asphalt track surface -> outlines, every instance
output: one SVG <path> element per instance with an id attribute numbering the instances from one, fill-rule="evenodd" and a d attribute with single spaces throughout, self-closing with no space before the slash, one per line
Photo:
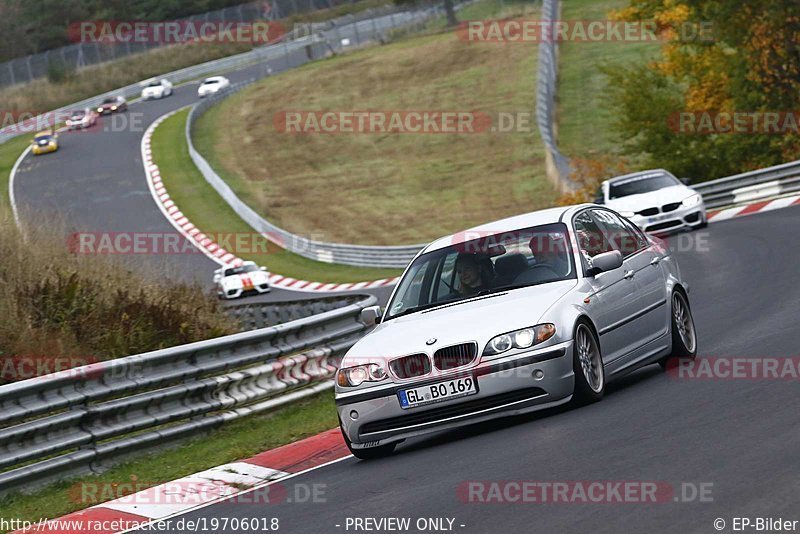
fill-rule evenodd
<path id="1" fill-rule="evenodd" d="M 178 233 L 160 211 L 151 196 L 143 168 L 140 147 L 141 139 L 146 128 L 160 116 L 197 101 L 197 81 L 174 89 L 173 95 L 159 100 L 130 103 L 128 112 L 101 118 L 97 125 L 87 130 L 60 133 L 60 151 L 42 156 L 28 155 L 22 162 L 16 175 L 14 191 L 23 226 L 49 225 L 63 233 L 66 247 L 70 235 L 80 232 L 174 235 Z M 199 251 L 191 254 L 122 254 L 117 257 L 127 266 L 148 276 L 157 276 L 211 287 L 212 271 L 219 266 Z M 286 70 L 305 50 L 290 51 L 290 59 L 279 58 L 225 73 L 232 83 L 248 80 L 262 75 L 267 66 L 276 74 Z M 238 300 L 250 302 L 291 300 L 320 297 L 319 293 L 274 288 L 269 294 Z M 364 36 L 374 26 L 370 19 L 358 23 L 342 25 L 335 31 L 324 32 L 331 37 L 349 38 L 355 43 L 357 35 Z M 385 303 L 392 288 L 379 288 L 375 290 L 359 291 L 375 294 Z M 387 27 L 393 19 L 389 17 L 379 17 L 374 24 L 378 29 Z M 394 21 L 405 17 L 394 15 Z"/>
<path id="2" fill-rule="evenodd" d="M 454 518 L 454 531 L 468 533 L 606 533 L 717 532 L 712 523 L 719 517 L 727 522 L 724 532 L 731 532 L 733 517 L 768 517 L 800 520 L 798 466 L 800 447 L 800 412 L 797 408 L 799 380 L 679 379 L 653 364 L 610 384 L 603 402 L 577 409 L 561 408 L 526 416 L 509 418 L 411 440 L 400 445 L 392 457 L 375 461 L 359 461 L 351 457 L 281 482 L 290 496 L 299 493 L 295 488 L 321 483 L 325 502 L 258 504 L 258 495 L 197 509 L 172 519 L 279 518 L 280 531 L 292 534 L 354 532 L 346 527 L 348 518 L 409 517 L 412 521 L 409 532 L 418 532 L 413 522 L 420 518 Z M 717 223 L 702 231 L 672 238 L 673 248 L 692 248 L 676 252 L 684 275 L 691 285 L 690 299 L 699 337 L 699 357 L 785 357 L 798 355 L 797 304 L 800 300 L 796 253 L 800 246 L 800 206 Z M 462 502 L 456 492 L 465 481 L 507 481 L 660 481 L 670 484 L 679 500 L 684 487 L 690 502 L 629 503 L 487 504 Z M 691 487 L 698 488 L 705 483 L 713 503 L 691 499 Z M 254 531 L 229 527 L 218 532 Z M 688 247 L 689 236 L 697 246 Z"/>

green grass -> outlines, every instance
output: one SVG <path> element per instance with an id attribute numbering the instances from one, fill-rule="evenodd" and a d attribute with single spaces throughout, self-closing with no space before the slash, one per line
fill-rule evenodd
<path id="1" fill-rule="evenodd" d="M 189 157 L 184 131 L 188 110 L 184 110 L 163 122 L 154 132 L 152 143 L 154 161 L 158 164 L 164 184 L 172 199 L 193 224 L 206 233 L 252 235 L 255 231 L 238 216 L 204 179 Z M 261 253 L 257 250 L 252 253 L 236 253 L 241 257 L 252 260 L 269 268 L 271 272 L 300 279 L 324 282 L 356 282 L 397 276 L 401 272 L 396 269 L 361 268 L 313 261 L 278 248 L 270 243 L 266 248 L 267 253 Z"/>
<path id="2" fill-rule="evenodd" d="M 272 124 L 282 111 L 351 110 L 441 110 L 524 113 L 533 115 L 535 101 L 537 46 L 466 43 L 450 31 L 404 39 L 314 63 L 261 81 L 215 106 L 198 120 L 195 145 L 240 198 L 268 219 L 289 231 L 327 241 L 382 245 L 421 243 L 477 224 L 550 206 L 557 195 L 545 177 L 542 145 L 532 119 L 529 131 L 509 133 L 455 134 L 284 134 Z M 459 14 L 460 19 L 485 18 L 500 11 L 506 16 L 532 9 L 531 4 L 494 1 L 475 5 Z"/>
<path id="3" fill-rule="evenodd" d="M 107 485 L 129 483 L 133 480 L 142 487 L 152 486 L 220 465 L 249 457 L 259 453 L 336 427 L 337 417 L 331 392 L 324 392 L 308 399 L 285 407 L 268 414 L 249 416 L 232 422 L 206 435 L 197 437 L 177 448 L 164 450 L 142 455 L 113 467 L 101 475 L 81 477 L 67 481 L 60 481 L 29 495 L 15 494 L 0 499 L 0 508 L 3 518 L 36 521 L 41 517 L 56 518 L 98 503 L 92 502 L 82 503 L 80 498 L 79 483 L 91 484 L 90 488 Z"/>
<path id="4" fill-rule="evenodd" d="M 31 140 L 29 135 L 21 135 L 0 145 L 0 198 L 0 221 L 8 221 L 13 220 L 11 217 L 11 207 L 8 187 L 11 170 L 19 157 L 29 144 Z"/>
<path id="5" fill-rule="evenodd" d="M 612 104 L 607 99 L 607 76 L 601 72 L 601 66 L 606 65 L 639 63 L 654 59 L 660 50 L 659 43 L 616 42 L 567 42 L 560 43 L 558 98 L 558 145 L 567 156 L 589 158 L 605 153 L 618 153 L 618 141 L 611 127 L 616 114 Z M 609 11 L 626 7 L 629 0 L 570 0 L 563 3 L 562 20 L 608 20 Z"/>

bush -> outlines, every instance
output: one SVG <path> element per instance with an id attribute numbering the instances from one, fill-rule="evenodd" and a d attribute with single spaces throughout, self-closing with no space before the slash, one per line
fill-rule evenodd
<path id="1" fill-rule="evenodd" d="M 0 314 L 0 365 L 5 359 L 31 355 L 50 358 L 79 357 L 93 361 L 100 361 L 221 336 L 238 331 L 235 322 L 224 313 L 216 299 L 196 286 L 163 282 L 156 272 L 145 277 L 129 271 L 123 264 L 106 256 L 81 256 L 68 253 L 64 241 L 34 231 L 24 241 L 11 223 L 0 224 Z"/>

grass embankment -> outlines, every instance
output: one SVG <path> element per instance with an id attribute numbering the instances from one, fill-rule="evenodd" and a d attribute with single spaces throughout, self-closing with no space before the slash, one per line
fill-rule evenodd
<path id="1" fill-rule="evenodd" d="M 611 127 L 617 113 L 607 97 L 608 78 L 602 71 L 603 67 L 618 64 L 640 63 L 656 58 L 661 46 L 653 42 L 598 41 L 592 42 L 568 41 L 560 43 L 558 93 L 558 146 L 567 156 L 590 159 L 602 154 L 618 154 L 619 141 Z M 563 3 L 562 19 L 568 21 L 579 21 L 608 20 L 610 11 L 620 9 L 629 5 L 629 0 L 571 0 Z"/>
<path id="2" fill-rule="evenodd" d="M 0 349 L 0 363 L 4 371 L 9 369 L 8 362 L 25 362 L 25 371 L 30 369 L 29 363 L 50 359 L 65 363 L 89 359 L 101 359 L 121 352 L 147 350 L 232 332 L 234 327 L 226 317 L 216 311 L 216 300 L 207 298 L 198 291 L 181 286 L 156 288 L 101 257 L 78 257 L 67 254 L 63 242 L 55 242 L 42 232 L 31 232 L 24 244 L 12 221 L 7 189 L 9 174 L 16 160 L 29 142 L 28 136 L 21 136 L 0 146 Z M 42 517 L 54 518 L 94 505 L 98 501 L 81 499 L 81 495 L 96 496 L 104 500 L 120 496 L 114 488 L 132 482 L 141 489 L 249 456 L 335 427 L 338 422 L 331 393 L 323 394 L 269 413 L 246 417 L 217 430 L 183 443 L 181 448 L 157 451 L 132 458 L 99 475 L 85 476 L 52 484 L 30 494 L 15 493 L 0 498 L 1 518 L 37 521 Z"/>
<path id="3" fill-rule="evenodd" d="M 220 429 L 185 443 L 181 448 L 151 453 L 116 466 L 100 475 L 82 477 L 67 481 L 61 481 L 29 495 L 16 494 L 0 499 L 0 508 L 3 518 L 37 521 L 42 517 L 55 518 L 99 503 L 91 499 L 95 495 L 111 499 L 122 495 L 114 495 L 114 486 L 134 483 L 139 490 L 213 467 L 238 460 L 303 438 L 336 427 L 337 417 L 331 393 L 322 393 L 312 398 L 283 408 L 270 414 L 250 416 L 233 422 Z M 85 501 L 79 497 L 83 494 L 91 498 Z"/>
<path id="4" fill-rule="evenodd" d="M 254 230 L 238 216 L 206 181 L 197 169 L 189 156 L 184 131 L 188 110 L 176 114 L 163 122 L 154 132 L 152 142 L 153 157 L 160 170 L 163 182 L 171 198 L 194 225 L 209 235 L 236 235 L 249 236 L 254 234 Z M 269 268 L 271 272 L 295 278 L 323 282 L 355 282 L 380 279 L 399 275 L 401 270 L 362 268 L 317 262 L 289 252 L 261 239 L 254 243 L 247 239 L 243 250 L 235 250 L 238 256 L 249 259 Z"/>
<path id="5" fill-rule="evenodd" d="M 65 80 L 55 84 L 44 77 L 25 84 L 0 89 L 0 99 L 6 112 L 43 113 L 105 92 L 172 71 L 250 50 L 254 47 L 247 42 L 235 43 L 213 43 L 189 44 L 168 46 L 96 65 L 89 66 L 68 74 Z M 302 22 L 319 22 L 391 3 L 386 0 L 362 0 L 358 2 L 296 15 L 278 21 L 285 29 L 290 30 L 294 24 Z"/>
<path id="6" fill-rule="evenodd" d="M 8 189 L 10 170 L 31 139 L 24 134 L 0 146 L 0 319 L 0 383 L 28 377 L 32 367 L 25 362 L 58 361 L 61 366 L 72 362 L 99 361 L 232 333 L 238 329 L 235 323 L 225 315 L 217 301 L 196 287 L 158 284 L 147 278 L 136 276 L 110 257 L 71 254 L 58 220 L 39 213 L 39 224 L 28 228 L 25 241 L 13 222 Z M 43 365 L 44 370 L 53 366 Z"/>
<path id="7" fill-rule="evenodd" d="M 195 140 L 198 148 L 242 199 L 268 219 L 292 232 L 330 241 L 369 244 L 415 244 L 480 223 L 553 205 L 556 195 L 544 176 L 543 149 L 533 121 L 537 46 L 463 42 L 451 31 L 441 33 L 411 38 L 313 63 L 260 82 L 212 108 L 199 122 Z M 299 111 L 399 111 L 438 110 L 525 113 L 529 119 L 527 131 L 508 133 L 491 131 L 473 134 L 285 134 L 273 122 L 283 111 Z M 460 11 L 460 19 L 481 19 L 502 11 L 503 16 L 535 16 L 531 4 L 491 2 Z"/>

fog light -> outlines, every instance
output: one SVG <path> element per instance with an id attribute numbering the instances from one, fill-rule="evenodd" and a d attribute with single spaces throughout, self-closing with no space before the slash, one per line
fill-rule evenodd
<path id="1" fill-rule="evenodd" d="M 533 371 L 533 378 L 536 380 L 540 380 L 544 377 L 544 373 L 541 369 L 537 369 Z"/>
<path id="2" fill-rule="evenodd" d="M 352 410 L 349 415 L 350 415 L 350 418 L 354 420 L 358 419 L 359 415 L 357 411 L 356 410 Z"/>

